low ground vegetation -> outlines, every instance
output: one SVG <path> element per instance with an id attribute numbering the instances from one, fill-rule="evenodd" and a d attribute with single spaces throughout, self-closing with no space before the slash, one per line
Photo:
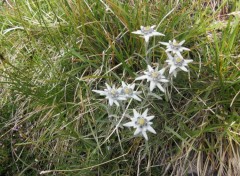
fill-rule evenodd
<path id="1" fill-rule="evenodd" d="M 233 0 L 212 1 L 180 0 L 175 1 L 163 0 L 141 0 L 135 1 L 97 0 L 5 0 L 0 6 L 0 148 L 0 175 L 132 175 L 186 175 L 190 173 L 205 175 L 238 176 L 240 171 L 240 62 L 240 36 L 239 31 L 240 11 L 240 2 Z M 169 49 L 168 42 L 182 42 L 184 49 L 175 53 Z M 145 35 L 153 31 L 160 34 L 146 39 Z M 116 92 L 120 96 L 115 98 Z M 186 60 L 181 60 L 180 56 Z"/>

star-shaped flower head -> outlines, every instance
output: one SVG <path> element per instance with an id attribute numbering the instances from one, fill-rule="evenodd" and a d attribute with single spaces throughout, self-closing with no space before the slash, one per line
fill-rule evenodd
<path id="1" fill-rule="evenodd" d="M 146 71 L 145 70 L 144 75 L 137 77 L 136 80 L 140 80 L 147 79 L 147 82 L 150 82 L 150 91 L 152 92 L 156 87 L 156 86 L 163 92 L 165 92 L 165 90 L 161 84 L 162 83 L 170 82 L 165 78 L 165 76 L 163 74 L 165 70 L 165 68 L 164 68 L 160 70 L 159 71 L 157 66 L 155 69 L 155 71 L 149 64 L 148 67 L 148 71 Z"/>
<path id="2" fill-rule="evenodd" d="M 135 130 L 134 135 L 138 135 L 139 134 L 143 135 L 143 136 L 147 141 L 148 139 L 148 137 L 146 131 L 150 131 L 152 133 L 156 134 L 156 131 L 150 126 L 154 123 L 150 122 L 154 117 L 155 116 L 147 116 L 148 109 L 147 109 L 142 113 L 144 114 L 139 114 L 134 108 L 133 110 L 134 116 L 135 117 L 131 118 L 131 122 L 129 122 L 122 125 L 126 127 L 131 127 L 136 128 L 136 132 Z"/>
<path id="3" fill-rule="evenodd" d="M 144 38 L 146 43 L 150 42 L 149 41 L 149 38 L 153 36 L 163 36 L 165 35 L 161 33 L 156 31 L 154 28 L 157 26 L 155 25 L 151 26 L 145 26 L 147 27 L 142 26 L 139 28 L 141 29 L 133 32 L 131 33 L 136 34 L 142 35 L 140 36 Z"/>
<path id="4" fill-rule="evenodd" d="M 131 84 L 126 84 L 126 83 L 122 81 L 121 93 L 123 97 L 128 98 L 132 98 L 136 100 L 141 101 L 141 100 L 137 95 L 141 92 L 134 91 L 135 85 L 136 84 L 133 84 L 129 85 Z"/>
<path id="5" fill-rule="evenodd" d="M 175 39 L 172 41 L 170 39 L 169 43 L 165 42 L 158 42 L 160 43 L 166 46 L 167 46 L 166 52 L 172 52 L 174 54 L 178 54 L 176 55 L 181 56 L 181 52 L 184 50 L 189 51 L 191 50 L 187 48 L 182 46 L 185 41 L 185 40 L 182 41 L 178 43 Z"/>
<path id="6" fill-rule="evenodd" d="M 169 72 L 169 74 L 173 74 L 175 78 L 177 76 L 177 72 L 180 70 L 182 70 L 186 72 L 188 72 L 187 66 L 188 68 L 188 63 L 192 62 L 193 60 L 188 59 L 190 60 L 188 60 L 183 58 L 182 56 L 174 55 L 174 57 L 172 57 L 172 55 L 168 53 L 167 52 L 168 57 L 168 61 L 167 59 L 166 61 L 170 67 Z"/>
<path id="7" fill-rule="evenodd" d="M 126 100 L 126 98 L 121 95 L 120 90 L 120 89 L 115 88 L 114 84 L 112 88 L 106 83 L 105 84 L 107 88 L 108 89 L 104 89 L 104 91 L 98 90 L 92 90 L 95 92 L 100 94 L 101 95 L 106 96 L 106 99 L 110 100 L 109 101 L 109 105 L 112 106 L 113 104 L 113 103 L 117 105 L 118 106 L 119 106 L 119 102 L 117 101 Z"/>

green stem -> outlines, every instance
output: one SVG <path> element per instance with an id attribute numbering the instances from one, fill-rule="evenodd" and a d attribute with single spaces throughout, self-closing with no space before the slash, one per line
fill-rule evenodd
<path id="1" fill-rule="evenodd" d="M 146 61 L 147 65 L 150 65 L 150 58 L 148 56 L 148 46 L 149 42 L 145 42 L 145 53 Z"/>

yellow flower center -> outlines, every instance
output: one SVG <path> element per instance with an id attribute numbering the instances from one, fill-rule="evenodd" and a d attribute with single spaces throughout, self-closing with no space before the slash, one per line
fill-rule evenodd
<path id="1" fill-rule="evenodd" d="M 150 33 L 154 31 L 151 27 L 152 26 L 147 26 L 142 28 L 142 32 L 146 34 Z"/>
<path id="2" fill-rule="evenodd" d="M 132 94 L 132 92 L 133 92 L 131 88 L 125 87 L 124 89 L 124 93 L 127 94 Z"/>
<path id="3" fill-rule="evenodd" d="M 157 78 L 159 76 L 159 72 L 157 71 L 155 71 L 151 73 L 151 77 L 153 78 Z"/>
<path id="4" fill-rule="evenodd" d="M 148 31 L 152 29 L 151 28 L 150 26 L 146 26 L 145 28 L 144 26 L 144 30 Z"/>
<path id="5" fill-rule="evenodd" d="M 118 92 L 114 89 L 113 89 L 109 92 L 113 95 L 116 95 L 117 93 Z"/>
<path id="6" fill-rule="evenodd" d="M 146 124 L 146 120 L 145 119 L 141 117 L 142 118 L 138 118 L 137 123 L 139 126 L 144 126 Z"/>
<path id="7" fill-rule="evenodd" d="M 172 44 L 175 46 L 178 46 L 180 44 L 178 42 L 174 40 Z"/>
<path id="8" fill-rule="evenodd" d="M 177 57 L 175 61 L 178 63 L 180 63 L 184 60 L 182 58 L 178 57 Z"/>

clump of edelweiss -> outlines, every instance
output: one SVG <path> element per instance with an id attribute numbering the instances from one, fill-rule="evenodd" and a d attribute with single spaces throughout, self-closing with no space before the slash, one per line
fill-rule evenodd
<path id="1" fill-rule="evenodd" d="M 177 72 L 182 70 L 183 71 L 188 72 L 188 64 L 194 60 L 188 59 L 184 59 L 182 55 L 182 51 L 190 51 L 190 49 L 182 46 L 184 44 L 185 40 L 178 42 L 174 39 L 173 41 L 165 42 L 158 42 L 161 44 L 166 46 L 166 51 L 168 58 L 165 62 L 167 63 L 167 67 L 161 69 L 157 67 L 155 69 L 151 67 L 148 55 L 150 48 L 148 51 L 148 46 L 150 37 L 157 36 L 163 36 L 165 35 L 153 29 L 157 26 L 153 25 L 154 26 L 141 26 L 139 30 L 132 32 L 133 34 L 137 34 L 145 39 L 145 47 L 147 66 L 147 70 L 144 71 L 144 75 L 139 76 L 134 80 L 146 80 L 151 83 L 149 87 L 151 92 L 157 87 L 161 91 L 165 93 L 166 92 L 165 87 L 169 80 L 165 77 L 164 73 L 167 68 L 169 68 L 168 77 L 169 79 L 172 75 L 175 77 L 177 76 Z M 106 82 L 106 89 L 102 90 L 92 90 L 95 92 L 103 96 L 105 96 L 108 101 L 110 106 L 114 105 L 120 106 L 119 101 L 123 101 L 129 99 L 134 99 L 141 102 L 139 95 L 141 92 L 134 90 L 136 84 L 128 84 L 122 81 L 122 86 L 119 88 L 117 88 L 113 85 L 111 88 Z M 148 141 L 147 131 L 156 134 L 156 131 L 152 127 L 153 122 L 150 121 L 155 117 L 153 116 L 147 116 L 148 110 L 147 108 L 142 114 L 138 113 L 134 108 L 133 111 L 133 116 L 130 122 L 123 124 L 123 126 L 128 127 L 132 127 L 136 129 L 133 135 L 142 135 Z M 125 108 L 123 103 L 121 106 Z M 117 116 L 116 114 L 111 116 Z"/>

